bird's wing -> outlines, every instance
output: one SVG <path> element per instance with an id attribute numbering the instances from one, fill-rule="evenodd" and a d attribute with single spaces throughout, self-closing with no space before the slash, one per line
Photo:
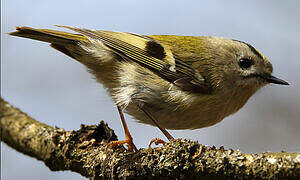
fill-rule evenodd
<path id="1" fill-rule="evenodd" d="M 171 82 L 180 87 L 184 90 L 191 91 L 197 91 L 203 93 L 211 93 L 211 87 L 206 83 L 204 78 L 198 73 L 188 64 L 181 60 L 175 57 L 172 52 L 168 47 L 152 38 L 147 36 L 120 32 L 102 31 L 96 31 L 85 29 L 64 26 L 60 26 L 81 34 L 87 37 L 91 41 L 95 40 L 99 40 L 112 50 L 117 54 L 121 56 L 125 60 L 132 61 L 137 63 L 144 67 L 149 69 L 170 82 Z"/>

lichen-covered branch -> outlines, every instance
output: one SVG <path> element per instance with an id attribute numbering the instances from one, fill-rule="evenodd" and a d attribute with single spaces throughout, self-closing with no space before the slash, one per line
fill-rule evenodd
<path id="1" fill-rule="evenodd" d="M 131 179 L 172 179 L 176 178 L 181 179 L 194 179 L 199 178 L 220 179 L 224 178 L 249 179 L 255 178 L 266 179 L 273 178 L 278 179 L 295 178 L 300 178 L 300 153 L 290 153 L 284 152 L 276 153 L 246 154 L 233 150 L 218 149 L 202 145 L 188 140 L 178 139 L 167 144 L 162 148 L 155 148 L 151 150 L 146 149 L 142 149 L 137 152 L 128 152 L 122 147 L 117 147 L 112 150 L 106 150 L 107 142 L 118 139 L 113 131 L 103 121 L 98 125 L 82 125 L 78 131 L 67 131 L 58 128 L 54 128 L 36 121 L 18 109 L 10 105 L 1 99 L 1 139 L 11 147 L 25 154 L 41 160 L 53 171 L 64 170 L 70 170 L 81 174 L 86 177 L 96 179 L 116 179 L 120 178 Z"/>

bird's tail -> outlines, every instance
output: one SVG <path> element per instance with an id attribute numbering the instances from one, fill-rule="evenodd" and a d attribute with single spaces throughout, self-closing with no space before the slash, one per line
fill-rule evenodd
<path id="1" fill-rule="evenodd" d="M 76 34 L 60 31 L 45 29 L 36 29 L 28 27 L 16 27 L 16 31 L 15 32 L 7 33 L 10 35 L 28 38 L 31 39 L 42 41 L 51 43 L 60 44 L 72 43 L 78 41 L 88 41 L 87 38 L 82 35 Z"/>
<path id="2" fill-rule="evenodd" d="M 14 32 L 8 33 L 9 35 L 27 38 L 46 42 L 51 43 L 51 47 L 52 47 L 73 58 L 74 58 L 66 46 L 71 45 L 75 45 L 79 42 L 87 42 L 89 41 L 85 36 L 77 34 L 60 31 L 45 29 L 36 29 L 28 27 L 16 27 L 16 31 Z"/>

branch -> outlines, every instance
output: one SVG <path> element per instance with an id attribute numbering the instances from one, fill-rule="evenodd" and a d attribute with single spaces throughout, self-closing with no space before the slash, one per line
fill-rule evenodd
<path id="1" fill-rule="evenodd" d="M 38 122 L 16 108 L 1 99 L 1 139 L 11 147 L 21 152 L 44 162 L 47 167 L 54 171 L 65 170 L 70 170 L 79 173 L 83 176 L 95 179 L 116 179 L 120 178 L 133 179 L 172 179 L 176 178 L 185 179 L 207 178 L 212 179 L 228 178 L 245 179 L 259 178 L 263 179 L 276 178 L 274 179 L 300 178 L 300 153 L 289 153 L 285 152 L 275 153 L 245 154 L 232 149 L 226 150 L 222 147 L 219 149 L 202 145 L 192 141 L 180 139 L 175 140 L 167 144 L 163 148 L 147 149 L 141 149 L 137 152 L 128 152 L 122 147 L 117 147 L 113 150 L 106 151 L 107 143 L 113 140 L 118 140 L 113 130 L 108 127 L 106 123 L 102 121 L 99 125 L 82 125 L 78 131 L 67 131 Z"/>

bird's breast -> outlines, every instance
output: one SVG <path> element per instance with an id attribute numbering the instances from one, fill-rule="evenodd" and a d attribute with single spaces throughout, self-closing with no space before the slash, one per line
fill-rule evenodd
<path id="1" fill-rule="evenodd" d="M 118 83 L 114 83 L 113 86 L 108 88 L 113 99 L 117 105 L 124 108 L 127 113 L 135 118 L 138 122 L 153 125 L 152 121 L 139 109 L 137 105 L 141 106 L 151 114 L 159 123 L 162 127 L 169 129 L 196 129 L 214 125 L 219 122 L 227 116 L 234 113 L 244 105 L 250 96 L 242 93 L 243 91 L 234 90 L 226 92 L 217 92 L 213 94 L 204 94 L 185 91 L 171 83 L 163 79 L 152 72 L 144 68 L 131 63 L 120 63 L 117 79 Z"/>

